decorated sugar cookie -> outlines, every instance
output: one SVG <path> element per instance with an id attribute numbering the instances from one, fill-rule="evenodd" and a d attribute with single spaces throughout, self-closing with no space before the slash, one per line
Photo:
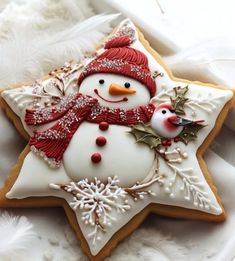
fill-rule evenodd
<path id="1" fill-rule="evenodd" d="M 63 206 L 71 225 L 75 230 L 85 254 L 92 260 L 103 260 L 117 244 L 121 240 L 133 232 L 150 212 L 170 217 L 196 219 L 208 221 L 224 221 L 225 211 L 202 157 L 203 153 L 218 132 L 232 103 L 233 95 L 232 91 L 217 87 L 173 78 L 164 66 L 159 56 L 155 53 L 129 19 L 120 24 L 115 33 L 109 37 L 95 55 L 84 60 L 82 64 L 67 64 L 59 70 L 52 71 L 47 79 L 35 81 L 34 83 L 3 91 L 1 100 L 2 106 L 19 131 L 28 141 L 28 145 L 22 153 L 0 193 L 0 205 L 4 207 L 46 207 Z"/>

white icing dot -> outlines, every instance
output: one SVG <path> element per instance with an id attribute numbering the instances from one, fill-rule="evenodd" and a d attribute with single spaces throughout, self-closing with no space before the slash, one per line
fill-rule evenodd
<path id="1" fill-rule="evenodd" d="M 194 111 L 192 111 L 191 114 L 192 117 L 195 117 L 196 116 L 196 112 Z"/>
<path id="2" fill-rule="evenodd" d="M 165 192 L 170 193 L 170 191 L 169 187 L 166 187 L 165 190 Z"/>
<path id="3" fill-rule="evenodd" d="M 176 196 L 172 193 L 171 192 L 169 196 L 172 198 L 174 198 Z"/>
<path id="4" fill-rule="evenodd" d="M 189 201 L 190 199 L 191 198 L 187 196 L 183 197 L 185 198 L 185 200 Z"/>
<path id="5" fill-rule="evenodd" d="M 194 206 L 198 206 L 198 202 L 194 202 Z"/>

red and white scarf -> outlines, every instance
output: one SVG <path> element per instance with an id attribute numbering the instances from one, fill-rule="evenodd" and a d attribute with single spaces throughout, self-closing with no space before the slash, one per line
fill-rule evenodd
<path id="1" fill-rule="evenodd" d="M 155 107 L 152 103 L 144 106 L 139 106 L 138 108 L 125 110 L 121 109 L 115 109 L 102 106 L 98 103 L 97 99 L 79 93 L 68 96 L 63 97 L 57 105 L 52 107 L 35 109 L 26 110 L 25 121 L 27 125 L 32 125 L 36 126 L 55 121 L 54 125 L 46 130 L 41 132 L 35 131 L 33 136 L 30 139 L 29 143 L 31 147 L 35 152 L 39 152 L 41 156 L 50 160 L 55 164 L 59 166 L 63 156 L 63 154 L 68 146 L 70 141 L 80 125 L 84 120 L 93 123 L 99 123 L 104 121 L 110 124 L 129 126 L 134 125 L 141 122 L 145 123 L 149 122 L 153 114 Z"/>

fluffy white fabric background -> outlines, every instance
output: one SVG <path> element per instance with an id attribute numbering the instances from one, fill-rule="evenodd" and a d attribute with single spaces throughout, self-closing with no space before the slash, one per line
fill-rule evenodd
<path id="1" fill-rule="evenodd" d="M 17 217 L 10 215 L 6 212 L 2 212 L 0 218 L 0 230 L 1 234 L 0 253 L 1 260 L 17 260 L 19 256 L 19 253 L 22 253 L 29 246 L 29 242 L 34 239 L 36 235 L 33 231 L 32 229 L 33 225 L 29 222 L 27 218 L 23 216 L 21 217 Z"/>
<path id="2" fill-rule="evenodd" d="M 93 15 L 93 11 L 86 0 L 6 0 L 0 2 L 0 86 L 4 88 L 15 82 L 32 80 L 48 72 L 52 68 L 59 66 L 72 58 L 77 59 L 80 55 L 80 49 L 73 48 L 77 43 L 75 39 L 64 45 L 55 52 L 48 49 L 47 42 L 55 42 L 62 31 L 71 28 L 78 22 Z M 233 185 L 235 181 L 234 176 L 235 168 L 210 151 L 207 155 L 207 162 L 216 184 L 219 184 L 219 189 L 229 215 L 228 221 L 222 225 L 218 225 L 189 221 L 177 221 L 154 216 L 150 216 L 140 228 L 118 246 L 107 260 L 133 261 L 138 260 L 154 261 L 179 260 L 226 260 L 232 260 L 226 255 L 234 242 L 229 234 L 232 229 L 235 209 L 233 199 L 235 195 Z M 28 221 L 34 225 L 35 236 L 30 238 L 30 245 L 25 252 L 16 251 L 17 257 L 6 251 L 4 255 L 0 253 L 0 260 L 43 260 L 47 261 L 74 260 L 87 260 L 82 253 L 79 245 L 61 209 L 44 209 L 36 210 L 26 209 L 18 210 L 10 210 L 15 215 L 26 216 Z M 25 144 L 2 113 L 0 111 L 0 131 L 1 135 L 0 140 L 0 185 L 1 185 Z M 225 142 L 235 146 L 235 137 L 233 133 L 225 128 L 213 148 L 231 163 L 235 165 L 234 155 L 227 149 L 221 150 L 220 144 L 224 142 L 223 136 L 227 138 Z M 9 227 L 28 227 L 28 223 L 13 223 L 14 219 L 7 217 Z M 229 182 L 221 178 L 221 172 L 226 172 Z M 6 224 L 6 219 L 0 219 L 0 224 Z M 26 54 L 29 59 L 22 60 Z M 0 250 L 2 236 L 0 231 Z M 95 35 L 97 39 L 103 34 Z M 94 38 L 90 41 L 94 44 Z M 17 45 L 14 43 L 18 39 Z M 220 250 L 224 247 L 224 252 Z M 106 29 L 102 27 L 102 31 Z"/>

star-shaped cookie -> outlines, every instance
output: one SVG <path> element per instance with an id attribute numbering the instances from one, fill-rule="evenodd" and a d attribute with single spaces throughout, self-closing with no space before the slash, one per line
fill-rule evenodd
<path id="1" fill-rule="evenodd" d="M 233 92 L 222 87 L 176 79 L 169 72 L 159 56 L 150 46 L 131 21 L 127 19 L 120 23 L 116 30 L 103 44 L 96 54 L 86 58 L 82 64 L 66 63 L 61 69 L 52 71 L 45 79 L 3 91 L 1 95 L 1 104 L 7 115 L 19 131 L 29 142 L 13 168 L 0 193 L 0 206 L 5 207 L 63 207 L 70 223 L 77 235 L 85 254 L 92 260 L 103 260 L 118 243 L 136 229 L 150 212 L 176 218 L 189 218 L 210 221 L 224 221 L 225 212 L 202 156 L 204 152 L 218 132 L 233 101 Z"/>

